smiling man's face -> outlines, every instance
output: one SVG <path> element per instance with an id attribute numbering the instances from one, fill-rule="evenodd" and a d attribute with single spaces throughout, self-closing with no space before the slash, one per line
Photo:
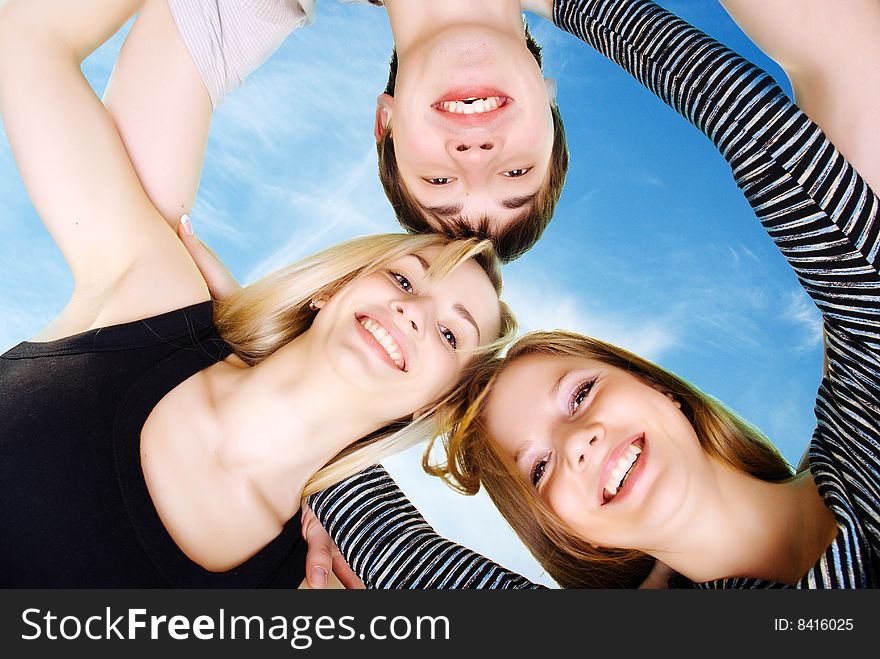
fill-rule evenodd
<path id="1" fill-rule="evenodd" d="M 552 81 L 544 81 L 539 64 L 525 42 L 474 25 L 438 33 L 433 39 L 408 52 L 406 62 L 399 63 L 393 95 L 382 94 L 377 101 L 376 136 L 379 142 L 390 127 L 398 177 L 431 228 L 443 232 L 460 225 L 496 235 L 531 211 L 547 181 L 554 138 Z"/>

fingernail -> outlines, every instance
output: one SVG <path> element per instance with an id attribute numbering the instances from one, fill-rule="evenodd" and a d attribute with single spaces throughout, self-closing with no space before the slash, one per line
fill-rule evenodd
<path id="1" fill-rule="evenodd" d="M 328 576 L 327 570 L 322 567 L 316 567 L 312 569 L 312 577 L 311 582 L 316 586 L 322 587 L 327 584 Z"/>
<path id="2" fill-rule="evenodd" d="M 188 235 L 193 235 L 193 230 L 189 215 L 187 214 L 183 214 L 180 219 L 180 221 L 184 228 L 185 233 Z"/>

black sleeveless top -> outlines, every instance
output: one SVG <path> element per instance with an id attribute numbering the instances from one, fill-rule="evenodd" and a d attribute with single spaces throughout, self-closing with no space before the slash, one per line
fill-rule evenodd
<path id="1" fill-rule="evenodd" d="M 142 320 L 93 330 L 52 342 L 19 344 L 0 357 L 0 585 L 7 587 L 297 587 L 304 577 L 306 545 L 301 537 L 300 514 L 291 519 L 276 538 L 242 565 L 223 573 L 210 572 L 189 559 L 177 546 L 161 522 L 148 491 L 140 465 L 140 432 L 149 414 L 164 395 L 197 372 L 228 356 L 231 351 L 214 330 L 210 301 Z"/>

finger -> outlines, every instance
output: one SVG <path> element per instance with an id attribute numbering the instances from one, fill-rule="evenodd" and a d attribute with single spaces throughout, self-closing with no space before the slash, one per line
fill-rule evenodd
<path id="1" fill-rule="evenodd" d="M 333 567 L 333 552 L 335 546 L 332 540 L 318 521 L 308 506 L 303 505 L 302 518 L 302 535 L 308 545 L 308 549 L 306 557 L 306 576 L 310 587 L 314 589 L 321 589 L 327 586 L 329 575 Z"/>
<path id="2" fill-rule="evenodd" d="M 191 218 L 185 214 L 181 217 L 178 227 L 178 235 L 206 282 L 213 298 L 220 301 L 240 289 L 241 287 L 216 254 L 196 237 L 193 230 Z"/>

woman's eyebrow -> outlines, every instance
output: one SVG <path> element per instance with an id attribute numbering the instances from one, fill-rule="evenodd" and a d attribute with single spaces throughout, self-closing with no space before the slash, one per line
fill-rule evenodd
<path id="1" fill-rule="evenodd" d="M 410 255 L 411 256 L 418 260 L 424 271 L 428 271 L 430 265 L 427 260 L 420 255 L 415 253 Z"/>
<path id="2" fill-rule="evenodd" d="M 555 382 L 552 386 L 549 391 L 549 395 L 552 400 L 556 400 L 560 388 L 569 373 L 566 369 L 562 374 Z"/>
<path id="3" fill-rule="evenodd" d="M 471 313 L 469 311 L 462 303 L 454 303 L 453 308 L 457 315 L 473 326 L 476 332 L 478 344 L 481 342 L 481 332 L 478 324 Z M 430 266 L 427 260 L 419 254 L 411 254 L 411 256 L 418 260 L 423 269 L 427 272 Z"/>
<path id="4" fill-rule="evenodd" d="M 471 313 L 461 303 L 457 303 L 454 305 L 454 309 L 458 314 L 458 315 L 471 324 L 474 328 L 477 334 L 478 344 L 481 342 L 481 333 L 478 325 Z"/>

